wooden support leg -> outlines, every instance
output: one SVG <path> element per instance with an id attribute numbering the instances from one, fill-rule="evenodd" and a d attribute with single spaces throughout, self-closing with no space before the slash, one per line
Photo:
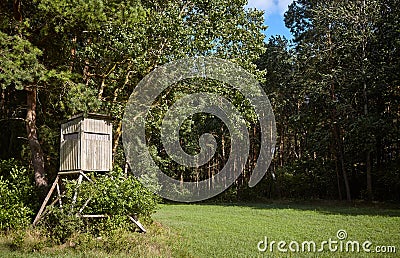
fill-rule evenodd
<path id="1" fill-rule="evenodd" d="M 84 177 L 85 177 L 85 179 L 92 183 L 94 182 L 85 174 L 85 173 L 81 171 L 80 174 L 81 175 Z"/>
<path id="2" fill-rule="evenodd" d="M 79 214 L 81 214 L 84 209 L 85 209 L 89 202 L 90 202 L 91 198 L 87 199 L 86 201 L 79 211 Z"/>
<path id="3" fill-rule="evenodd" d="M 142 231 L 142 232 L 146 233 L 147 232 L 145 228 L 143 226 L 139 221 L 140 220 L 135 220 L 133 217 L 128 215 L 128 218 L 138 226 Z"/>
<path id="4" fill-rule="evenodd" d="M 45 209 L 48 202 L 56 186 L 58 183 L 59 178 L 58 174 L 52 186 L 43 203 L 33 223 L 33 226 L 35 226 L 38 222 L 39 221 L 44 210 Z"/>
<path id="5" fill-rule="evenodd" d="M 84 175 L 80 174 L 78 180 L 76 188 L 74 194 L 71 207 L 71 210 L 73 210 L 75 204 L 77 199 L 79 187 L 80 186 L 82 182 L 83 176 Z"/>
<path id="6" fill-rule="evenodd" d="M 61 211 L 62 209 L 62 201 L 60 187 L 58 183 L 57 183 L 56 187 L 57 193 L 58 196 L 57 196 L 59 200 L 58 199 L 60 207 Z"/>

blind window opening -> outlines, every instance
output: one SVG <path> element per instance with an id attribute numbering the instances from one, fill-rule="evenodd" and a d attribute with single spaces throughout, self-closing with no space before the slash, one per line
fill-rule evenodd
<path id="1" fill-rule="evenodd" d="M 110 135 L 108 134 L 103 134 L 89 133 L 85 133 L 85 139 L 88 140 L 105 141 L 109 141 L 110 139 Z"/>
<path id="2" fill-rule="evenodd" d="M 70 133 L 68 134 L 64 134 L 64 140 L 78 140 L 78 133 Z"/>

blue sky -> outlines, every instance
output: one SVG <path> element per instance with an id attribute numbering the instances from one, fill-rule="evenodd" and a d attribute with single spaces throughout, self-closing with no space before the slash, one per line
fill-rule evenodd
<path id="1" fill-rule="evenodd" d="M 284 26 L 283 16 L 289 4 L 293 3 L 293 0 L 248 0 L 248 4 L 247 7 L 256 8 L 260 10 L 264 10 L 265 14 L 264 15 L 265 23 L 268 27 L 265 33 L 267 39 L 272 35 L 278 35 L 276 34 L 282 35 L 289 39 L 293 38 L 292 37 L 289 30 Z"/>

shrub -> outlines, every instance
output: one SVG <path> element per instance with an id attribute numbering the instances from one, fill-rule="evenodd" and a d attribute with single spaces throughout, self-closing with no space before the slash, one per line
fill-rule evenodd
<path id="1" fill-rule="evenodd" d="M 155 212 L 159 198 L 142 185 L 139 181 L 132 176 L 125 177 L 121 169 L 118 168 L 111 172 L 103 175 L 91 173 L 89 176 L 93 182 L 84 181 L 77 187 L 77 180 L 64 180 L 64 185 L 66 190 L 62 208 L 58 207 L 52 207 L 49 214 L 43 220 L 41 224 L 47 231 L 50 237 L 57 242 L 64 242 L 70 237 L 77 233 L 88 233 L 92 235 L 101 235 L 114 230 L 122 229 L 134 231 L 137 227 L 128 219 L 127 215 L 135 216 L 140 218 L 142 222 L 147 222 L 151 220 L 151 214 Z M 76 216 L 89 198 L 90 200 L 82 212 L 82 214 L 90 214 L 107 215 L 107 218 L 97 218 L 87 219 Z M 78 193 L 75 200 L 74 199 L 75 193 Z"/>
<path id="2" fill-rule="evenodd" d="M 124 216 L 129 215 L 135 215 L 139 216 L 144 220 L 149 220 L 151 215 L 156 209 L 159 198 L 142 185 L 135 177 L 130 175 L 126 177 L 121 169 L 118 168 L 113 171 L 104 175 L 99 175 L 91 174 L 92 183 L 87 181 L 82 184 L 79 189 L 80 204 L 83 204 L 89 197 L 91 200 L 85 211 L 90 214 L 105 214 L 113 216 L 120 215 Z M 70 182 L 67 186 L 68 190 L 68 196 L 71 200 L 75 188 L 75 184 Z"/>
<path id="3" fill-rule="evenodd" d="M 32 198 L 36 199 L 35 196 L 33 181 L 27 169 L 19 164 L 15 160 L 11 159 L 12 160 L 4 160 L 0 161 L 0 230 L 7 230 L 20 228 L 24 228 L 30 223 L 31 217 L 34 213 L 33 213 L 35 202 L 32 202 Z"/>

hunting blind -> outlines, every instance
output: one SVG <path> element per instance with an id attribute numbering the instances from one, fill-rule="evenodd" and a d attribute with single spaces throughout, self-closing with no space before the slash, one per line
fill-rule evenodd
<path id="1" fill-rule="evenodd" d="M 52 206 L 58 203 L 62 207 L 62 198 L 64 194 L 61 189 L 61 176 L 74 175 L 79 175 L 77 182 L 77 187 L 74 194 L 72 204 L 73 208 L 77 199 L 79 187 L 83 179 L 93 182 L 84 172 L 109 172 L 112 168 L 112 127 L 111 118 L 105 115 L 93 114 L 79 114 L 72 117 L 68 120 L 61 124 L 60 155 L 60 168 L 56 178 L 39 211 L 32 225 L 36 225 L 46 212 L 46 206 L 56 189 L 57 197 L 47 206 Z M 84 218 L 103 218 L 108 215 L 84 214 L 84 210 L 90 202 L 91 198 L 89 198 L 82 207 L 77 207 L 76 212 L 76 216 Z M 146 231 L 139 221 L 131 215 L 127 215 L 128 219 L 135 223 L 144 233 Z"/>
<path id="2" fill-rule="evenodd" d="M 103 171 L 110 171 L 112 168 L 112 125 L 109 117 L 97 114 L 90 114 L 86 115 L 80 114 L 71 118 L 61 125 L 60 158 L 60 171 L 88 171 L 92 172 Z"/>

